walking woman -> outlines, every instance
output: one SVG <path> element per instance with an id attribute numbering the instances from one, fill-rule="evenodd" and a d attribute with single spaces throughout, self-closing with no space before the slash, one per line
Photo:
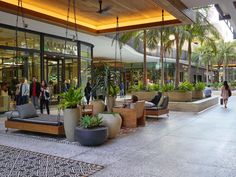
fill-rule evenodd
<path id="1" fill-rule="evenodd" d="M 85 96 L 87 101 L 87 105 L 88 105 L 90 100 L 92 88 L 91 87 L 90 82 L 87 82 L 87 84 L 84 90 Z"/>
<path id="2" fill-rule="evenodd" d="M 43 114 L 43 109 L 44 105 L 45 105 L 47 112 L 47 114 L 50 114 L 49 105 L 50 96 L 49 95 L 49 89 L 48 89 L 46 81 L 43 80 L 41 83 L 40 99 L 40 106 L 41 114 Z"/>
<path id="3" fill-rule="evenodd" d="M 231 95 L 231 91 L 227 82 L 228 81 L 224 81 L 223 85 L 221 89 L 221 96 L 223 99 L 225 109 L 226 108 L 227 108 L 228 99 Z"/>

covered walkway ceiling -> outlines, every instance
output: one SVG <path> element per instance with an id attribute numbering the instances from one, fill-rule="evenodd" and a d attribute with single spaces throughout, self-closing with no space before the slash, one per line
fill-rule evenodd
<path id="1" fill-rule="evenodd" d="M 194 17 L 193 12 L 186 7 L 180 0 L 102 0 L 102 7 L 100 12 L 99 0 L 76 0 L 76 6 L 77 24 L 78 30 L 89 33 L 98 34 L 110 33 L 116 31 L 116 17 L 119 16 L 119 26 L 118 31 L 122 31 L 155 27 L 162 26 L 162 8 L 164 11 L 164 25 L 171 25 L 191 23 Z M 23 11 L 26 17 L 60 26 L 65 27 L 67 23 L 68 0 L 23 0 Z M 17 14 L 17 0 L 0 0 L 0 10 L 10 13 Z M 74 19 L 73 6 L 72 4 L 73 0 L 71 0 L 70 11 L 69 26 L 72 30 L 74 27 Z"/>
<path id="2" fill-rule="evenodd" d="M 216 4 L 218 5 L 219 17 L 216 17 L 223 20 L 229 20 L 235 32 L 236 30 L 236 0 L 181 0 L 188 8 L 192 8 L 205 7 L 209 5 L 213 5 Z"/>

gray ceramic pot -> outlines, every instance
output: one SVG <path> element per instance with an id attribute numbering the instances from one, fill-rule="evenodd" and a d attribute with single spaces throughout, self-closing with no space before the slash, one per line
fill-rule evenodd
<path id="1" fill-rule="evenodd" d="M 91 129 L 87 129 L 80 127 L 76 127 L 75 132 L 75 140 L 79 142 L 81 145 L 86 146 L 97 146 L 102 144 L 107 140 L 108 134 L 108 128 L 106 127 L 99 127 Z"/>

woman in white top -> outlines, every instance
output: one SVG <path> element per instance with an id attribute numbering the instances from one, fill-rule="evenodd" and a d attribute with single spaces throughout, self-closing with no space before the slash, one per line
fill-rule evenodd
<path id="1" fill-rule="evenodd" d="M 29 103 L 28 102 L 29 92 L 29 83 L 28 85 L 27 80 L 28 79 L 24 78 L 21 80 L 20 89 L 20 94 L 19 92 L 20 99 L 20 103 L 19 103 L 20 105 L 25 104 Z"/>

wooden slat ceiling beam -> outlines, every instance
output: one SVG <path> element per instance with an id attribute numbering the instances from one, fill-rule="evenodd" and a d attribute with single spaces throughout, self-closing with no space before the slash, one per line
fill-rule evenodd
<path id="1" fill-rule="evenodd" d="M 174 25 L 191 23 L 194 19 L 193 12 L 187 9 L 187 7 L 179 0 L 103 0 L 102 8 L 111 7 L 107 13 L 103 14 L 96 13 L 99 9 L 99 0 L 77 0 L 76 3 L 77 27 L 79 31 L 95 34 L 100 34 L 116 32 L 116 30 L 123 31 L 141 29 L 158 27 L 164 25 Z M 49 0 L 23 0 L 23 12 L 26 17 L 37 20 L 60 26 L 65 27 L 67 23 L 68 0 L 59 0 L 55 1 Z M 18 9 L 17 4 L 18 0 L 0 0 L 0 10 L 10 13 L 16 14 Z M 70 29 L 74 29 L 74 18 L 72 3 L 70 6 L 70 16 L 68 25 Z M 119 16 L 119 29 L 116 28 L 116 17 Z M 164 22 L 162 22 L 161 14 L 162 8 L 164 11 Z"/>

